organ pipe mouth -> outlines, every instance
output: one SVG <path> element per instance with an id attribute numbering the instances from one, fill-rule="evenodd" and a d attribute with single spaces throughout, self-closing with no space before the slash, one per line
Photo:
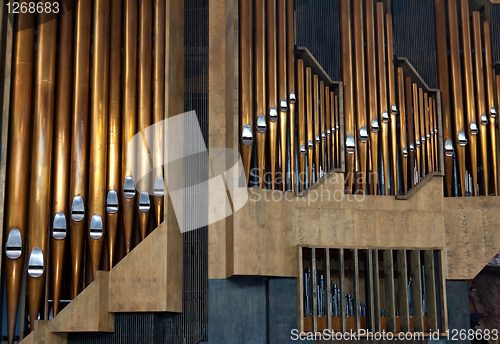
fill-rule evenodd
<path id="1" fill-rule="evenodd" d="M 65 215 L 61 212 L 59 212 L 54 215 L 52 233 L 52 237 L 57 240 L 61 240 L 66 238 L 67 232 L 67 225 Z"/>
<path id="2" fill-rule="evenodd" d="M 372 118 L 371 125 L 371 131 L 374 133 L 378 133 L 380 128 L 378 121 L 378 119 L 374 118 L 373 120 Z"/>
<path id="3" fill-rule="evenodd" d="M 135 197 L 136 192 L 135 190 L 135 186 L 133 178 L 134 177 L 128 176 L 124 179 L 123 188 L 123 194 L 125 198 L 130 199 L 134 197 Z"/>
<path id="4" fill-rule="evenodd" d="M 445 142 L 445 155 L 451 157 L 454 155 L 454 148 L 451 139 L 447 139 Z"/>
<path id="5" fill-rule="evenodd" d="M 142 212 L 146 212 L 150 210 L 150 202 L 149 195 L 146 191 L 142 191 L 139 198 L 139 210 Z"/>
<path id="6" fill-rule="evenodd" d="M 269 113 L 269 118 L 271 122 L 276 122 L 278 119 L 278 115 L 275 107 L 271 107 Z"/>
<path id="7" fill-rule="evenodd" d="M 459 145 L 463 147 L 466 146 L 467 142 L 467 139 L 465 134 L 464 131 L 460 131 L 458 134 L 458 141 Z"/>
<path id="8" fill-rule="evenodd" d="M 356 148 L 355 145 L 355 141 L 353 136 L 352 135 L 348 135 L 346 139 L 346 149 L 347 153 L 352 154 L 354 153 Z"/>
<path id="9" fill-rule="evenodd" d="M 360 142 L 365 143 L 368 141 L 368 132 L 366 127 L 364 126 L 363 125 L 360 129 L 360 139 L 359 137 Z"/>
<path id="10" fill-rule="evenodd" d="M 106 204 L 106 211 L 111 214 L 114 214 L 118 212 L 119 207 L 118 196 L 116 191 L 114 190 L 110 190 L 107 195 Z"/>
<path id="11" fill-rule="evenodd" d="M 89 234 L 91 238 L 95 240 L 99 240 L 103 235 L 103 224 L 101 216 L 98 214 L 94 214 L 92 217 L 89 230 Z"/>
<path id="12" fill-rule="evenodd" d="M 267 129 L 267 125 L 266 123 L 265 116 L 263 115 L 259 115 L 257 119 L 257 131 L 260 133 L 265 133 Z"/>
<path id="13" fill-rule="evenodd" d="M 164 184 L 164 180 L 162 177 L 158 177 L 155 179 L 154 186 L 154 195 L 159 198 L 163 197 L 165 192 Z"/>
<path id="14" fill-rule="evenodd" d="M 31 252 L 28 263 L 28 273 L 30 277 L 37 278 L 43 275 L 44 269 L 44 262 L 43 253 L 41 249 L 37 247 L 34 247 Z"/>
<path id="15" fill-rule="evenodd" d="M 71 214 L 71 219 L 76 222 L 79 222 L 83 220 L 85 215 L 85 211 L 83 199 L 81 196 L 75 196 L 73 199 L 72 203 Z"/>
<path id="16" fill-rule="evenodd" d="M 242 143 L 248 146 L 252 144 L 253 140 L 252 128 L 251 127 L 249 124 L 245 124 L 243 127 L 242 132 Z"/>
<path id="17" fill-rule="evenodd" d="M 22 253 L 22 239 L 20 231 L 16 228 L 12 228 L 9 232 L 5 248 L 6 256 L 10 259 L 14 260 L 20 257 Z"/>

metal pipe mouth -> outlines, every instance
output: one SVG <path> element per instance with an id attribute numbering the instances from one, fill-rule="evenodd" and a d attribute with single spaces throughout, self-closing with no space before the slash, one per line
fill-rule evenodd
<path id="1" fill-rule="evenodd" d="M 430 140 L 431 136 L 430 134 L 426 134 L 427 141 L 428 140 Z"/>
<path id="2" fill-rule="evenodd" d="M 139 198 L 139 210 L 142 212 L 146 212 L 150 210 L 150 202 L 149 195 L 146 191 L 142 191 Z"/>
<path id="3" fill-rule="evenodd" d="M 482 114 L 481 117 L 481 125 L 486 126 L 488 123 L 488 119 L 486 114 Z"/>
<path id="4" fill-rule="evenodd" d="M 44 262 L 43 253 L 41 249 L 37 247 L 34 247 L 31 252 L 28 263 L 28 273 L 31 277 L 36 278 L 41 277 L 44 271 Z"/>
<path id="5" fill-rule="evenodd" d="M 359 138 L 360 142 L 365 143 L 368 141 L 368 135 L 367 128 L 364 126 L 363 125 L 360 129 L 360 136 Z"/>
<path id="6" fill-rule="evenodd" d="M 124 179 L 123 188 L 123 196 L 128 199 L 134 198 L 136 193 L 135 189 L 135 186 L 133 178 L 134 177 L 128 176 Z"/>
<path id="7" fill-rule="evenodd" d="M 355 145 L 355 141 L 353 135 L 348 135 L 346 139 L 346 149 L 347 153 L 352 154 L 354 153 L 356 148 Z"/>
<path id="8" fill-rule="evenodd" d="M 434 136 L 435 134 L 435 133 L 432 129 L 430 132 L 430 135 Z"/>
<path id="9" fill-rule="evenodd" d="M 371 125 L 371 131 L 374 133 L 378 133 L 380 129 L 379 122 L 378 124 L 378 119 L 374 118 L 373 120 L 372 118 Z"/>
<path id="10" fill-rule="evenodd" d="M 305 155 L 306 154 L 306 150 L 305 145 L 302 144 L 300 147 L 300 153 L 301 155 Z"/>
<path id="11" fill-rule="evenodd" d="M 388 123 L 389 121 L 389 116 L 387 112 L 388 111 L 383 111 L 381 116 L 383 124 L 384 123 Z"/>
<path id="12" fill-rule="evenodd" d="M 331 130 L 329 129 L 327 129 L 326 133 L 329 137 L 331 134 Z"/>
<path id="13" fill-rule="evenodd" d="M 316 135 L 315 140 L 316 143 L 319 143 L 320 141 L 320 136 L 318 135 Z"/>
<path id="14" fill-rule="evenodd" d="M 114 214 L 118 212 L 119 207 L 118 196 L 116 191 L 115 190 L 111 190 L 107 192 L 106 207 L 106 211 L 111 214 Z"/>
<path id="15" fill-rule="evenodd" d="M 5 248 L 6 256 L 10 259 L 14 260 L 20 257 L 22 253 L 22 239 L 20 231 L 16 228 L 12 228 L 9 232 L 6 243 Z"/>
<path id="16" fill-rule="evenodd" d="M 475 135 L 477 135 L 479 130 L 478 131 L 478 127 L 476 123 L 477 122 L 471 122 L 470 125 L 470 134 Z M 460 133 L 459 135 L 459 141 L 460 139 Z"/>
<path id="17" fill-rule="evenodd" d="M 438 133 L 438 129 L 436 128 L 434 131 L 435 135 L 436 134 Z"/>
<path id="18" fill-rule="evenodd" d="M 271 122 L 276 122 L 278 119 L 278 115 L 275 107 L 271 107 L 269 113 L 269 118 Z"/>
<path id="19" fill-rule="evenodd" d="M 410 145 L 410 152 L 414 152 L 415 151 L 415 147 L 413 143 L 411 144 Z"/>
<path id="20" fill-rule="evenodd" d="M 495 108 L 496 107 L 491 107 L 490 112 L 490 117 L 495 118 L 497 116 L 497 112 Z"/>
<path id="21" fill-rule="evenodd" d="M 159 198 L 163 197 L 165 192 L 164 184 L 164 180 L 162 177 L 158 177 L 155 179 L 154 188 L 154 195 Z"/>
<path id="22" fill-rule="evenodd" d="M 242 140 L 243 144 L 247 145 L 247 146 L 252 144 L 253 140 L 252 128 L 251 127 L 249 124 L 245 124 L 243 127 L 242 132 Z"/>
<path id="23" fill-rule="evenodd" d="M 85 215 L 85 211 L 83 199 L 81 196 L 75 196 L 73 199 L 72 203 L 71 214 L 71 219 L 76 222 L 79 222 L 83 220 Z"/>
<path id="24" fill-rule="evenodd" d="M 423 145 L 426 141 L 426 137 L 424 136 L 426 135 L 422 136 L 421 141 Z"/>
<path id="25" fill-rule="evenodd" d="M 309 140 L 308 143 L 308 149 L 313 149 L 314 147 L 313 141 L 311 140 Z"/>
<path id="26" fill-rule="evenodd" d="M 339 130 L 340 126 L 339 128 L 339 125 L 336 125 L 336 130 Z"/>
<path id="27" fill-rule="evenodd" d="M 417 139 L 416 142 L 416 146 L 419 147 L 421 146 L 421 144 L 420 140 Z"/>
<path id="28" fill-rule="evenodd" d="M 451 139 L 447 139 L 445 142 L 445 155 L 451 157 L 454 155 L 454 148 Z"/>
<path id="29" fill-rule="evenodd" d="M 321 134 L 322 141 L 323 140 L 327 139 L 326 138 L 326 135 L 323 131 Z"/>
<path id="30" fill-rule="evenodd" d="M 295 104 L 296 100 L 296 96 L 294 92 L 290 92 L 289 98 L 289 102 L 292 104 Z"/>
<path id="31" fill-rule="evenodd" d="M 392 104 L 391 107 L 391 113 L 392 115 L 396 115 L 398 114 L 398 110 L 396 104 Z"/>
<path id="32" fill-rule="evenodd" d="M 265 116 L 263 115 L 259 115 L 257 119 L 257 131 L 260 133 L 265 133 L 267 129 L 267 125 L 266 123 Z"/>
<path id="33" fill-rule="evenodd" d="M 280 111 L 283 112 L 287 112 L 288 104 L 287 106 L 287 101 L 284 99 L 283 98 L 280 102 Z"/>
<path id="34" fill-rule="evenodd" d="M 408 151 L 407 147 L 403 147 L 402 151 L 403 153 L 403 157 L 406 158 L 408 157 Z"/>
<path id="35" fill-rule="evenodd" d="M 467 143 L 467 139 L 465 134 L 464 131 L 460 131 L 458 134 L 458 142 L 460 146 L 465 146 Z"/>
<path id="36" fill-rule="evenodd" d="M 331 131 L 333 133 L 335 133 L 336 129 L 335 126 L 332 126 Z"/>
<path id="37" fill-rule="evenodd" d="M 66 238 L 67 232 L 67 226 L 66 219 L 64 213 L 60 212 L 59 212 L 54 215 L 52 233 L 52 237 L 57 240 L 61 240 Z"/>
<path id="38" fill-rule="evenodd" d="M 101 216 L 98 214 L 94 214 L 92 217 L 89 229 L 89 234 L 91 238 L 95 240 L 99 240 L 103 235 L 103 224 Z"/>

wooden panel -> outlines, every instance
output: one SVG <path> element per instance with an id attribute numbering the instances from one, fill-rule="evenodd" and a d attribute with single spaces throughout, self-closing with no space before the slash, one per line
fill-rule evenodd
<path id="1" fill-rule="evenodd" d="M 406 250 L 397 250 L 397 260 L 398 282 L 399 311 L 400 317 L 400 323 L 401 331 L 406 332 L 410 331 L 409 316 L 409 302 L 408 287 L 408 270 L 406 257 L 407 255 Z"/>
<path id="2" fill-rule="evenodd" d="M 427 300 L 427 318 L 429 331 L 435 331 L 439 328 L 438 325 L 437 302 L 436 285 L 435 271 L 434 262 L 434 252 L 431 250 L 426 250 L 424 253 L 425 281 L 425 285 Z"/>
<path id="3" fill-rule="evenodd" d="M 389 249 L 383 251 L 384 263 L 384 273 L 385 295 L 386 309 L 387 317 L 386 315 L 387 328 L 388 332 L 396 332 L 395 296 L 394 283 L 394 275 L 393 254 L 393 250 Z"/>
<path id="4" fill-rule="evenodd" d="M 373 260 L 373 281 L 374 299 L 375 329 L 378 333 L 382 331 L 381 320 L 381 299 L 380 290 L 379 267 L 379 257 L 378 249 L 374 249 L 372 252 Z"/>
<path id="5" fill-rule="evenodd" d="M 68 333 L 51 333 L 51 321 L 45 320 L 36 320 L 33 331 L 26 337 L 19 342 L 25 344 L 66 344 L 68 341 Z"/>
<path id="6" fill-rule="evenodd" d="M 412 293 L 414 321 L 414 330 L 418 332 L 423 332 L 424 330 L 423 314 L 422 293 L 421 267 L 420 256 L 420 250 L 412 250 L 410 253 L 410 273 L 412 281 Z"/>

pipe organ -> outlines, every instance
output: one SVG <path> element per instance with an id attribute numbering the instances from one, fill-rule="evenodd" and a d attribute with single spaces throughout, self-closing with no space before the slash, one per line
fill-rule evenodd
<path id="1" fill-rule="evenodd" d="M 7 185 L 4 232 L 4 249 L 7 302 L 8 343 L 13 343 L 21 293 L 21 282 L 26 275 L 28 313 L 31 330 L 36 319 L 47 319 L 57 314 L 68 300 L 72 299 L 95 278 L 97 270 L 111 268 L 163 221 L 163 136 L 146 137 L 149 126 L 165 119 L 165 0 L 133 1 L 81 0 L 64 9 L 63 14 L 18 14 L 14 16 L 16 30 L 14 34 L 12 98 L 10 113 Z M 130 146 L 129 142 L 136 133 L 142 133 L 146 142 L 155 142 L 145 154 L 143 145 Z M 150 157 L 154 161 L 155 169 L 149 175 Z M 143 178 L 139 180 L 135 169 L 142 169 Z"/>

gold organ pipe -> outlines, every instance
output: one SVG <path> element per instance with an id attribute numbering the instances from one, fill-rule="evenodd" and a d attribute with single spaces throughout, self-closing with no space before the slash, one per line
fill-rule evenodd
<path id="1" fill-rule="evenodd" d="M 400 144 L 401 162 L 403 174 L 403 191 L 405 195 L 407 193 L 408 177 L 408 156 L 409 150 L 407 142 L 406 121 L 407 111 L 406 113 L 405 98 L 404 77 L 403 68 L 397 68 L 398 84 L 399 113 L 400 115 Z"/>
<path id="2" fill-rule="evenodd" d="M 303 60 L 299 59 L 297 62 L 297 78 L 298 94 L 300 98 L 298 100 L 298 123 L 299 155 L 300 158 L 299 163 L 300 185 L 300 189 L 302 192 L 305 188 L 305 168 L 306 164 L 305 161 L 307 149 L 306 135 L 305 108 L 306 92 L 304 89 L 304 69 Z M 308 117 L 309 115 L 309 109 L 308 111 Z M 310 106 L 307 104 L 308 108 Z"/>
<path id="3" fill-rule="evenodd" d="M 388 195 L 389 177 L 389 117 L 388 98 L 387 93 L 386 66 L 385 43 L 384 16 L 383 2 L 378 2 L 376 6 L 377 22 L 377 45 L 378 57 L 379 89 L 380 109 L 382 124 L 382 148 L 385 188 L 385 195 Z"/>
<path id="4" fill-rule="evenodd" d="M 497 153 L 497 148 L 496 143 L 497 139 L 496 122 L 497 111 L 495 107 L 495 101 L 493 79 L 494 74 L 492 66 L 491 38 L 490 23 L 486 21 L 483 23 L 484 41 L 484 47 L 485 51 L 484 56 L 485 60 L 487 95 L 487 108 L 489 112 L 488 116 L 490 125 L 490 142 L 492 149 L 493 172 L 494 188 L 494 195 L 498 195 L 498 179 L 497 172 L 498 168 Z"/>
<path id="5" fill-rule="evenodd" d="M 351 45 L 352 41 L 351 30 L 351 0 L 340 0 L 340 18 L 341 40 L 341 51 L 342 73 L 342 77 L 344 89 L 344 113 L 345 123 L 344 121 L 346 142 L 345 141 L 346 156 L 345 160 L 347 177 L 347 191 L 352 192 L 354 165 L 355 165 L 354 156 L 356 137 L 356 133 L 354 130 L 354 98 L 353 79 L 352 56 L 352 49 Z M 341 145 L 338 142 L 339 148 Z"/>
<path id="6" fill-rule="evenodd" d="M 240 15 L 240 27 L 239 31 L 240 37 L 240 51 L 239 55 L 240 71 L 240 114 L 241 150 L 242 158 L 245 170 L 246 180 L 248 185 L 250 166 L 251 162 L 253 135 L 252 105 L 253 101 L 252 94 L 252 79 L 251 75 L 252 67 L 252 58 L 252 0 L 240 0 L 240 8 L 242 15 Z M 143 37 L 151 37 L 146 35 L 150 33 L 151 21 L 143 19 L 142 14 L 150 15 L 149 4 L 145 10 L 145 2 L 141 1 L 140 31 L 144 34 Z M 150 63 L 143 59 L 140 60 L 140 75 L 144 75 L 143 69 Z M 150 55 L 150 47 L 141 45 L 141 58 L 143 53 Z M 141 223 L 144 223 L 146 214 L 140 212 Z M 146 106 L 146 98 L 144 98 L 143 106 Z M 140 81 L 140 85 L 147 87 L 145 84 Z M 141 226 L 141 235 L 143 235 L 143 231 Z M 138 116 L 141 118 L 141 111 Z M 140 42 L 143 41 L 142 36 Z M 148 50 L 147 53 L 144 49 Z"/>
<path id="7" fill-rule="evenodd" d="M 332 160 L 331 165 L 334 170 L 337 166 L 337 156 L 338 152 L 337 139 L 337 132 L 335 116 L 336 116 L 336 96 L 332 90 L 330 93 L 330 108 L 331 124 L 332 148 L 331 155 L 332 153 L 331 162 Z"/>
<path id="8" fill-rule="evenodd" d="M 123 70 L 123 101 L 122 134 L 122 183 L 123 222 L 126 253 L 130 253 L 132 242 L 136 192 L 135 187 L 135 183 L 132 172 L 133 168 L 133 162 L 136 154 L 135 147 L 129 147 L 129 143 L 137 131 L 137 116 L 136 112 L 137 98 L 136 94 L 137 86 L 137 1 L 131 0 L 125 0 L 124 5 L 124 35 L 123 58 L 124 63 Z"/>
<path id="9" fill-rule="evenodd" d="M 487 117 L 485 93 L 484 80 L 483 58 L 482 53 L 481 28 L 480 13 L 476 11 L 472 14 L 473 20 L 474 42 L 476 81 L 476 93 L 478 109 L 479 123 L 478 125 L 480 134 L 481 150 L 484 178 L 485 195 L 487 196 L 489 188 L 488 179 L 488 153 L 487 149 L 488 141 L 488 129 L 487 125 L 489 122 Z M 474 189 L 476 189 L 477 182 L 477 165 L 475 170 L 473 166 L 473 177 L 476 173 L 476 179 L 474 182 Z M 476 195 L 480 192 L 477 189 Z"/>
<path id="10" fill-rule="evenodd" d="M 339 129 L 340 131 L 339 112 L 339 108 L 338 95 L 335 95 L 335 100 L 334 104 L 335 112 L 335 140 L 336 144 L 335 148 L 336 154 L 336 158 L 337 168 L 341 167 L 340 166 L 340 153 L 340 134 Z"/>
<path id="11" fill-rule="evenodd" d="M 269 127 L 270 155 L 271 173 L 271 189 L 275 189 L 276 187 L 275 183 L 277 158 L 278 134 L 278 116 L 277 101 L 278 97 L 277 84 L 277 74 L 276 70 L 277 66 L 276 55 L 276 0 L 267 0 L 267 50 L 267 83 L 268 101 L 269 121 L 268 119 Z"/>
<path id="12" fill-rule="evenodd" d="M 325 127 L 326 125 L 326 133 L 325 131 L 326 139 L 326 151 L 327 151 L 325 159 L 326 163 L 324 164 L 325 166 L 325 172 L 329 171 L 331 168 L 332 159 L 331 150 L 331 129 L 332 125 L 331 120 L 331 111 L 330 113 L 332 103 L 330 97 L 330 88 L 326 86 L 325 91 L 325 104 L 326 122 Z"/>
<path id="13" fill-rule="evenodd" d="M 280 104 L 279 108 L 280 116 L 279 120 L 280 124 L 281 169 L 282 189 L 284 192 L 286 189 L 287 147 L 287 119 L 288 107 L 287 98 L 288 100 L 287 91 L 287 63 L 286 45 L 287 41 L 286 28 L 286 0 L 277 0 L 277 13 L 278 35 L 277 39 L 278 47 L 277 51 L 278 77 L 278 95 Z"/>
<path id="14" fill-rule="evenodd" d="M 153 72 L 153 123 L 161 123 L 165 117 L 165 18 L 166 0 L 154 0 L 154 49 Z M 156 216 L 156 224 L 158 227 L 163 220 L 164 206 L 164 197 L 165 189 L 164 184 L 163 161 L 163 151 L 164 141 L 163 130 L 157 130 L 154 132 L 153 149 L 153 157 L 154 161 L 153 172 L 153 190 L 154 212 Z"/>
<path id="15" fill-rule="evenodd" d="M 353 6 L 354 26 L 354 44 L 355 66 L 356 67 L 355 74 L 356 78 L 355 80 L 356 100 L 357 128 L 359 136 L 358 153 L 361 176 L 361 184 L 362 192 L 365 193 L 366 189 L 367 162 L 368 140 L 368 130 L 366 120 L 367 116 L 366 111 L 365 65 L 364 50 L 363 17 L 362 0 L 354 0 Z"/>
<path id="16" fill-rule="evenodd" d="M 373 174 L 373 186 L 374 194 L 377 194 L 378 154 L 378 147 L 379 142 L 378 138 L 378 134 L 380 127 L 380 120 L 378 117 L 377 81 L 377 74 L 375 42 L 374 6 L 373 0 L 365 0 L 366 22 L 366 52 L 368 57 L 374 57 L 366 59 L 367 65 L 367 79 L 368 101 L 368 117 L 370 128 L 370 138 L 371 158 Z"/>
<path id="17" fill-rule="evenodd" d="M 324 83 L 321 79 L 319 89 L 320 96 L 319 94 L 320 113 L 319 111 L 320 119 L 320 132 L 319 132 L 321 143 L 321 155 L 320 153 L 321 168 L 323 173 L 326 173 L 327 169 L 327 165 L 325 161 L 326 151 L 325 143 L 326 138 L 325 125 L 325 88 Z"/>
<path id="18" fill-rule="evenodd" d="M 256 125 L 256 136 L 257 158 L 259 181 L 259 187 L 264 188 L 264 175 L 265 159 L 266 137 L 267 125 L 266 112 L 266 70 L 265 66 L 266 62 L 265 57 L 265 0 L 255 0 L 255 15 L 254 24 L 255 29 L 254 33 L 255 45 L 255 83 Z"/>
<path id="19" fill-rule="evenodd" d="M 78 294 L 81 286 L 83 265 L 85 222 L 85 206 L 87 187 L 88 165 L 88 129 L 89 81 L 91 19 L 92 0 L 81 0 L 76 3 L 75 36 L 74 77 L 73 110 L 71 145 L 70 199 L 71 209 L 70 232 L 72 263 L 73 289 L 73 299 Z"/>
<path id="20" fill-rule="evenodd" d="M 398 192 L 399 188 L 399 184 L 397 164 L 397 122 L 396 117 L 398 113 L 396 94 L 396 80 L 394 62 L 393 33 L 392 15 L 387 12 L 386 17 L 387 47 L 387 73 L 389 93 L 389 105 L 391 116 L 391 128 L 392 166 L 393 188 L 395 196 Z"/>
<path id="21" fill-rule="evenodd" d="M 311 68 L 307 66 L 306 71 L 306 92 L 307 120 L 307 130 L 308 168 L 308 176 L 309 186 L 312 185 L 313 173 L 312 175 L 313 155 L 314 144 L 313 127 L 313 98 L 312 81 Z"/>
<path id="22" fill-rule="evenodd" d="M 295 149 L 295 110 L 296 106 L 295 81 L 295 55 L 294 48 L 295 42 L 294 19 L 294 0 L 287 0 L 287 62 L 288 74 L 287 81 L 288 79 L 289 105 L 289 130 L 290 144 L 291 182 L 292 192 L 295 191 L 296 182 L 295 180 L 296 176 Z"/>
<path id="23" fill-rule="evenodd" d="M 437 171 L 439 170 L 438 148 L 438 131 L 437 112 L 436 101 L 434 97 L 432 100 L 433 108 L 433 112 L 434 132 L 434 141 L 433 145 L 434 149 L 434 161 L 435 165 L 434 170 Z"/>
<path id="24" fill-rule="evenodd" d="M 470 35 L 469 12 L 469 5 L 468 0 L 462 0 L 461 3 L 462 27 L 463 51 L 464 73 L 465 87 L 465 107 L 468 131 L 467 131 L 470 144 L 470 155 L 472 170 L 474 195 L 478 194 L 477 186 L 478 182 L 477 177 L 477 169 L 478 165 L 477 156 L 477 137 L 479 124 L 477 121 L 474 92 L 474 87 L 472 63 L 472 52 Z"/>
<path id="25" fill-rule="evenodd" d="M 107 150 L 103 149 L 107 144 L 108 102 L 109 50 L 110 2 L 106 0 L 94 0 L 93 34 L 92 73 L 92 86 L 91 123 L 90 162 L 89 167 L 91 172 L 89 176 L 89 212 L 90 220 L 88 224 L 88 240 L 92 277 L 94 281 L 96 272 L 99 268 L 106 227 L 105 222 L 105 208 L 107 169 Z"/>
<path id="26" fill-rule="evenodd" d="M 455 122 L 455 135 L 458 139 L 455 146 L 457 153 L 457 167 L 461 188 L 462 196 L 465 196 L 465 151 L 466 141 L 464 129 L 464 122 L 462 90 L 462 80 L 460 66 L 460 57 L 459 36 L 457 12 L 456 0 L 450 0 L 448 3 L 449 29 L 450 29 L 449 42 L 452 89 L 451 87 L 452 103 L 454 106 Z"/>
<path id="27" fill-rule="evenodd" d="M 434 159 L 435 161 L 434 150 L 434 145 L 435 141 L 434 136 L 433 112 L 433 102 L 432 97 L 428 97 L 428 107 L 429 105 L 428 115 L 429 123 L 428 121 L 429 133 L 429 137 L 428 141 L 430 152 L 430 159 L 429 168 L 430 172 L 434 171 L 435 170 L 435 166 Z"/>
<path id="28" fill-rule="evenodd" d="M 419 100 L 417 84 L 413 83 L 413 114 L 416 146 L 415 147 L 416 151 L 417 165 L 417 171 L 418 179 L 414 182 L 418 183 L 420 181 L 422 172 L 421 159 L 420 160 L 421 154 L 420 130 L 419 121 Z"/>
<path id="29" fill-rule="evenodd" d="M 415 163 L 415 144 L 414 127 L 413 104 L 413 99 L 414 91 L 412 87 L 412 82 L 410 77 L 406 77 L 405 82 L 406 111 L 407 117 L 408 150 L 409 160 L 409 176 L 410 184 L 412 188 L 415 183 L 414 179 Z"/>
<path id="30" fill-rule="evenodd" d="M 424 114 L 425 128 L 426 146 L 426 150 L 427 160 L 426 164 L 428 173 L 432 172 L 432 167 L 431 163 L 432 157 L 432 148 L 430 138 L 430 115 L 429 102 L 428 95 L 426 92 L 424 95 Z"/>
<path id="31" fill-rule="evenodd" d="M 51 286 L 53 293 L 53 312 L 54 316 L 58 315 L 61 296 L 64 269 L 66 241 L 68 226 L 69 209 L 68 203 L 70 161 L 71 106 L 73 67 L 73 35 L 74 15 L 73 6 L 68 12 L 67 8 L 65 13 L 59 17 L 57 57 L 57 64 L 55 112 L 53 171 L 52 195 L 51 240 L 50 246 L 51 254 Z"/>
<path id="32" fill-rule="evenodd" d="M 106 206 L 106 217 L 105 217 L 109 262 L 110 269 L 115 265 L 115 250 L 117 239 L 117 233 L 119 210 L 118 194 L 120 196 L 120 171 L 121 127 L 121 92 L 122 28 L 122 0 L 111 0 L 110 44 L 109 85 L 109 104 L 108 135 L 108 158 Z"/>
<path id="33" fill-rule="evenodd" d="M 319 94 L 319 82 L 318 75 L 314 75 L 313 93 L 313 99 L 314 131 L 313 135 L 315 144 L 314 156 L 315 154 L 315 181 L 318 181 L 319 177 L 320 165 L 320 161 L 321 149 L 320 145 L 321 139 L 321 135 L 319 131 L 320 126 L 319 125 L 320 118 L 319 111 L 320 113 Z"/>
<path id="34" fill-rule="evenodd" d="M 32 161 L 31 167 L 30 206 L 28 233 L 28 268 L 27 272 L 28 300 L 30 323 L 30 332 L 34 327 L 34 323 L 39 314 L 44 286 L 47 264 L 47 231 L 49 219 L 52 152 L 52 142 L 56 57 L 57 17 L 53 14 L 41 13 L 39 19 L 37 42 L 35 92 L 33 127 Z"/>
<path id="35" fill-rule="evenodd" d="M 423 178 L 426 174 L 426 147 L 425 124 L 424 118 L 425 118 L 424 104 L 424 100 L 423 89 L 419 87 L 419 116 L 420 126 L 419 131 L 421 139 L 421 155 L 422 159 L 421 164 L 421 169 L 422 169 L 419 174 L 420 178 Z"/>
<path id="36" fill-rule="evenodd" d="M 137 190 L 140 195 L 139 197 L 138 214 L 140 235 L 142 240 L 146 237 L 151 205 L 149 193 L 151 186 L 151 181 L 148 174 L 149 168 L 148 154 L 141 154 L 141 150 L 149 153 L 150 149 L 147 142 L 151 142 L 151 138 L 146 136 L 146 130 L 151 124 L 152 74 L 152 35 L 153 7 L 152 0 L 142 0 L 140 3 L 139 36 L 139 71 L 138 76 L 139 80 L 138 119 L 138 131 L 142 133 L 143 140 L 138 140 L 138 145 L 137 149 L 139 160 L 138 160 L 141 179 L 137 181 Z M 253 121 L 251 115 L 251 106 L 246 106 L 245 102 L 251 103 L 251 81 L 242 89 L 243 125 L 249 124 L 253 133 Z M 242 81 L 251 80 L 251 72 L 247 62 L 243 70 L 242 77 Z M 243 47 L 242 61 L 246 59 L 250 60 L 251 51 L 246 51 Z M 249 159 L 246 159 L 248 164 L 245 163 L 247 182 L 248 182 Z M 251 147 L 248 152 L 251 156 Z M 244 141 L 242 146 L 247 146 Z M 243 42 L 242 47 L 247 46 Z M 245 101 L 245 97 L 250 97 L 246 100 Z M 247 150 L 244 147 L 242 151 Z M 248 153 L 244 152 L 243 156 Z"/>
<path id="37" fill-rule="evenodd" d="M 451 109 L 449 72 L 448 53 L 446 19 L 446 11 L 445 0 L 434 0 L 435 19 L 436 45 L 438 73 L 438 85 L 441 92 L 441 108 L 443 120 L 443 143 L 445 146 L 448 142 L 450 148 L 449 152 L 445 147 L 444 161 L 445 171 L 440 171 L 445 173 L 445 183 L 448 196 L 451 196 L 452 188 L 453 162 L 453 147 L 457 147 L 453 141 L 452 130 L 452 114 Z M 436 147 L 439 144 L 436 136 Z M 436 126 L 437 129 L 437 121 Z"/>

